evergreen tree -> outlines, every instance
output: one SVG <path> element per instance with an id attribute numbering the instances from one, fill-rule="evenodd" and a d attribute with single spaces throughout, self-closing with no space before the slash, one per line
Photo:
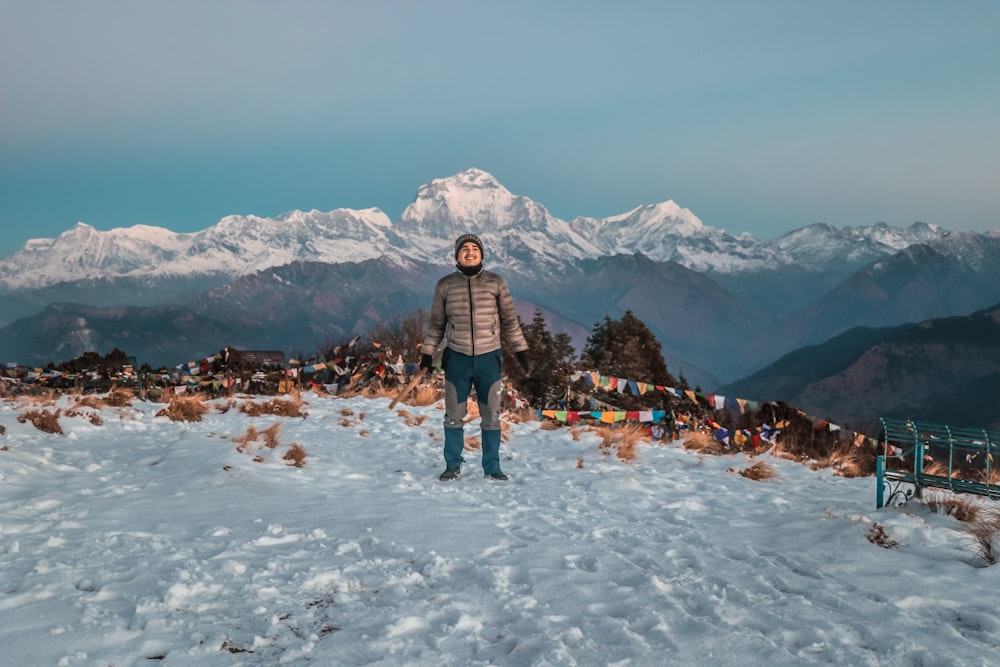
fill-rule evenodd
<path id="1" fill-rule="evenodd" d="M 540 311 L 536 309 L 531 323 L 526 325 L 521 321 L 521 327 L 529 346 L 527 353 L 529 368 L 527 373 L 521 369 L 513 355 L 505 354 L 505 367 L 525 399 L 534 407 L 540 408 L 556 406 L 564 398 L 575 363 L 575 352 L 569 334 L 561 333 L 552 336 Z"/>
<path id="2" fill-rule="evenodd" d="M 618 320 L 613 320 L 608 316 L 601 322 L 595 324 L 581 355 L 581 363 L 586 369 L 596 371 L 601 375 L 665 386 L 678 387 L 678 382 L 669 372 L 658 340 L 644 323 L 629 310 Z M 672 397 L 659 392 L 638 397 L 629 392 L 608 392 L 597 389 L 594 393 L 598 400 L 627 410 L 645 407 L 658 407 L 669 409 L 673 405 Z"/>

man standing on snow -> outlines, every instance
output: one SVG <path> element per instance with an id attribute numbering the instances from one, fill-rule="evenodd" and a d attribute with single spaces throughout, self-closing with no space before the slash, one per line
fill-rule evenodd
<path id="1" fill-rule="evenodd" d="M 527 369 L 527 342 L 522 332 L 507 284 L 500 275 L 483 269 L 484 248 L 481 239 L 472 233 L 457 238 L 455 245 L 456 271 L 440 279 L 436 285 L 430 311 L 428 331 L 422 345 L 421 369 L 432 369 L 433 356 L 445 338 L 448 342 L 442 353 L 441 364 L 445 371 L 444 456 L 447 469 L 439 476 L 444 482 L 459 477 L 464 446 L 464 420 L 467 414 L 467 402 L 471 389 L 475 387 L 481 420 L 482 464 L 485 476 L 497 480 L 508 480 L 500 467 L 499 451 L 501 438 L 500 421 L 502 362 L 501 339 L 508 344 L 522 366 Z"/>

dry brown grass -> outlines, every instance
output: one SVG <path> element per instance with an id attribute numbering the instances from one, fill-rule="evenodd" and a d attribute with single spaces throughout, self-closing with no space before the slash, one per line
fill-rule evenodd
<path id="1" fill-rule="evenodd" d="M 996 564 L 1000 558 L 1000 510 L 993 508 L 980 508 L 976 518 L 965 529 L 972 536 L 976 549 L 977 556 L 990 565 Z"/>
<path id="2" fill-rule="evenodd" d="M 504 414 L 504 418 L 511 423 L 522 423 L 535 420 L 535 412 L 529 409 L 509 409 Z"/>
<path id="3" fill-rule="evenodd" d="M 543 430 L 550 431 L 557 430 L 563 427 L 562 423 L 558 421 L 550 419 L 546 419 L 541 422 L 540 429 Z"/>
<path id="4" fill-rule="evenodd" d="M 899 543 L 890 537 L 883 525 L 877 522 L 872 522 L 866 536 L 869 542 L 877 546 L 888 549 L 898 547 Z"/>
<path id="5" fill-rule="evenodd" d="M 58 418 L 61 414 L 61 410 L 50 411 L 41 409 L 33 409 L 19 415 L 17 419 L 19 423 L 24 423 L 29 422 L 39 430 L 47 433 L 58 434 L 63 434 L 63 431 L 59 423 Z"/>
<path id="6" fill-rule="evenodd" d="M 305 417 L 309 415 L 302 409 L 304 404 L 301 397 L 297 394 L 288 399 L 280 399 L 276 398 L 260 403 L 249 400 L 245 401 L 240 407 L 240 410 L 250 416 L 273 415 L 289 417 Z"/>
<path id="7" fill-rule="evenodd" d="M 683 440 L 684 449 L 697 451 L 701 453 L 712 455 L 722 455 L 722 444 L 711 434 L 701 431 L 692 431 Z"/>
<path id="8" fill-rule="evenodd" d="M 297 467 L 304 467 L 307 455 L 305 449 L 300 445 L 296 443 L 292 443 L 282 458 L 290 465 Z"/>
<path id="9" fill-rule="evenodd" d="M 989 565 L 996 564 L 1000 558 L 1000 509 L 975 503 L 960 497 L 949 496 L 945 494 L 926 494 L 923 500 L 930 511 L 950 516 L 963 523 L 962 529 L 971 536 L 977 557 Z"/>
<path id="10" fill-rule="evenodd" d="M 233 441 L 237 443 L 236 450 L 242 453 L 250 453 L 250 449 L 253 442 L 257 440 L 258 436 L 258 432 L 252 424 L 247 427 L 247 429 L 244 434 L 233 438 Z"/>
<path id="11" fill-rule="evenodd" d="M 94 395 L 78 395 L 75 399 L 75 405 L 78 407 L 83 407 L 99 410 L 108 406 L 108 403 L 103 399 Z"/>
<path id="12" fill-rule="evenodd" d="M 135 393 L 130 389 L 118 387 L 113 387 L 108 393 L 105 398 L 106 403 L 111 406 L 120 408 L 131 406 L 135 398 Z"/>
<path id="13" fill-rule="evenodd" d="M 280 429 L 280 423 L 276 422 L 264 430 L 259 433 L 263 437 L 265 446 L 270 449 L 274 449 L 279 445 L 278 433 Z"/>
<path id="14" fill-rule="evenodd" d="M 409 426 L 420 426 L 426 421 L 427 417 L 426 415 L 413 416 L 406 410 L 401 409 L 397 410 L 397 414 L 404 419 L 404 423 Z"/>
<path id="15" fill-rule="evenodd" d="M 934 493 L 929 493 L 924 495 L 924 501 L 929 510 L 934 513 L 952 516 L 962 522 L 971 522 L 976 521 L 980 511 L 980 506 L 961 498 Z"/>
<path id="16" fill-rule="evenodd" d="M 265 448 L 269 450 L 274 450 L 279 446 L 280 442 L 279 437 L 280 423 L 276 422 L 262 431 L 258 431 L 254 425 L 250 424 L 244 434 L 231 439 L 237 443 L 236 448 L 240 453 L 251 454 L 259 448 Z M 257 454 L 253 460 L 259 462 L 266 460 L 263 455 Z"/>
<path id="17" fill-rule="evenodd" d="M 416 406 L 425 406 L 432 405 L 443 399 L 443 393 L 440 387 L 433 385 L 418 385 L 407 397 L 407 403 Z"/>
<path id="18" fill-rule="evenodd" d="M 475 436 L 465 437 L 464 441 L 463 448 L 468 451 L 479 451 L 482 447 L 481 442 L 479 437 Z"/>
<path id="19" fill-rule="evenodd" d="M 599 446 L 602 452 L 608 454 L 614 451 L 618 458 L 624 461 L 631 461 L 638 458 L 637 448 L 640 443 L 651 441 L 641 425 L 628 423 L 594 426 L 592 430 L 601 440 Z"/>
<path id="20" fill-rule="evenodd" d="M 827 468 L 833 468 L 837 475 L 849 478 L 872 476 L 875 472 L 876 456 L 870 447 L 858 447 L 848 441 L 842 441 L 830 455 L 813 461 L 810 465 L 811 469 L 816 470 Z M 801 460 L 800 456 L 796 455 L 796 460 Z"/>
<path id="21" fill-rule="evenodd" d="M 17 397 L 17 401 L 19 405 L 26 408 L 35 407 L 51 407 L 56 405 L 58 396 L 55 392 L 44 392 L 36 395 L 22 395 Z"/>
<path id="22" fill-rule="evenodd" d="M 209 410 L 205 403 L 205 397 L 200 395 L 192 396 L 180 396 L 172 398 L 166 407 L 157 412 L 155 416 L 166 416 L 172 421 L 195 422 L 201 422 L 203 415 Z"/>
<path id="23" fill-rule="evenodd" d="M 737 471 L 733 468 L 729 468 L 729 472 L 736 472 L 742 476 L 752 480 L 759 481 L 776 478 L 777 474 L 771 465 L 763 461 L 758 461 L 747 468 Z"/>

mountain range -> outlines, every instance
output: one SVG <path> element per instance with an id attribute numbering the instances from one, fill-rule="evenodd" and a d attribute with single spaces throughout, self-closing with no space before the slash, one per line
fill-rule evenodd
<path id="1" fill-rule="evenodd" d="M 199 232 L 182 233 L 141 225 L 102 232 L 81 222 L 54 239 L 34 239 L 0 264 L 0 358 L 29 365 L 65 360 L 89 349 L 104 353 L 117 346 L 151 365 L 171 365 L 214 353 L 226 345 L 310 352 L 322 343 L 368 332 L 375 322 L 427 307 L 435 280 L 453 267 L 453 239 L 466 232 L 478 233 L 486 245 L 486 264 L 505 275 L 524 319 L 538 308 L 581 346 L 595 323 L 630 310 L 656 334 L 672 371 L 705 388 L 718 387 L 752 375 L 784 355 L 858 327 L 886 327 L 944 317 L 964 316 L 1000 303 L 1000 229 L 983 234 L 953 231 L 919 221 L 903 229 L 881 223 L 855 228 L 813 223 L 770 241 L 713 228 L 673 201 L 644 205 L 608 218 L 557 219 L 541 204 L 510 192 L 488 172 L 472 168 L 420 187 L 414 200 L 394 223 L 380 209 L 292 212 L 276 217 L 230 216 Z"/>

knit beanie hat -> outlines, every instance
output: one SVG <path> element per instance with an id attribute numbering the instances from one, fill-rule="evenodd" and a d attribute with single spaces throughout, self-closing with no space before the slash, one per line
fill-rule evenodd
<path id="1" fill-rule="evenodd" d="M 474 234 L 469 233 L 461 236 L 455 241 L 455 259 L 457 262 L 460 249 L 466 243 L 471 242 L 477 245 L 482 256 L 484 256 L 484 247 L 480 238 Z"/>

